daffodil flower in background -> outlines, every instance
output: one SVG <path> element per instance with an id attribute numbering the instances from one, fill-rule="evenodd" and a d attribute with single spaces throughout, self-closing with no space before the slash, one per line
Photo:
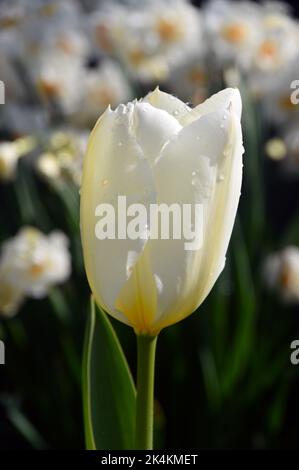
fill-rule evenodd
<path id="1" fill-rule="evenodd" d="M 90 15 L 90 26 L 96 47 L 100 50 L 119 58 L 133 79 L 137 77 L 141 82 L 164 81 L 169 77 L 173 66 L 179 65 L 196 52 L 201 53 L 203 41 L 203 29 L 202 20 L 199 10 L 184 0 L 175 0 L 167 1 L 163 0 L 158 2 L 129 3 L 123 4 L 117 2 L 106 2 Z"/>
<path id="2" fill-rule="evenodd" d="M 16 314 L 19 306 L 26 297 L 41 298 L 46 296 L 51 286 L 64 282 L 69 278 L 71 271 L 71 261 L 70 254 L 68 250 L 68 239 L 64 234 L 58 231 L 52 233 L 47 236 L 34 227 L 23 227 L 15 237 L 7 240 L 2 244 L 0 260 L 0 313 L 9 316 Z"/>
<path id="3" fill-rule="evenodd" d="M 40 176 L 41 176 L 51 184 L 58 186 L 64 183 L 69 182 L 79 187 L 81 180 L 83 156 L 87 147 L 88 133 L 86 130 L 79 130 L 75 132 L 69 128 L 61 128 L 52 131 L 45 137 L 44 150 L 38 157 L 35 163 L 35 167 Z"/>
<path id="4" fill-rule="evenodd" d="M 241 98 L 237 89 L 224 89 L 193 109 L 174 97 L 157 89 L 143 99 L 119 106 L 114 112 L 109 107 L 100 118 L 91 134 L 84 162 L 81 192 L 81 233 L 86 271 L 90 286 L 97 303 L 111 315 L 134 329 L 138 337 L 136 447 L 149 449 L 152 445 L 153 363 L 156 338 L 161 329 L 182 320 L 196 310 L 209 293 L 225 265 L 225 257 L 233 226 L 240 194 L 242 175 L 242 163 Z M 98 205 L 104 203 L 116 204 L 118 194 L 124 195 L 132 203 L 141 203 L 146 207 L 154 203 L 200 205 L 203 212 L 203 238 L 201 246 L 192 251 L 186 251 L 183 239 L 153 239 L 148 236 L 138 239 L 119 238 L 98 240 L 95 234 L 95 213 Z"/>
<path id="5" fill-rule="evenodd" d="M 14 179 L 16 174 L 17 165 L 19 158 L 28 153 L 36 146 L 36 140 L 32 137 L 28 136 L 26 137 L 20 138 L 13 141 L 8 141 L 0 142 L 0 180 L 6 181 L 10 181 Z"/>
<path id="6" fill-rule="evenodd" d="M 266 284 L 269 289 L 276 290 L 279 294 L 283 301 L 290 303 L 299 303 L 299 248 L 295 246 L 288 246 L 279 252 L 269 254 L 264 263 L 263 270 L 264 279 Z"/>

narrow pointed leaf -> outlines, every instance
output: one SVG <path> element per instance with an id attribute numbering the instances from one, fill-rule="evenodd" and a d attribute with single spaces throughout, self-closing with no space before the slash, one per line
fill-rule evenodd
<path id="1" fill-rule="evenodd" d="M 120 449 L 133 449 L 135 417 L 136 394 L 130 371 L 120 344 L 112 326 L 105 313 L 96 306 L 92 299 L 91 304 L 91 312 L 87 324 L 83 360 L 83 404 L 86 445 L 87 449 L 111 450 Z"/>

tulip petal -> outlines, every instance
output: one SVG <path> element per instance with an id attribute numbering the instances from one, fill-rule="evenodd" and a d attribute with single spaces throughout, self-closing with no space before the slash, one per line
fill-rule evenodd
<path id="1" fill-rule="evenodd" d="M 154 107 L 147 103 L 136 103 L 134 110 L 134 131 L 138 143 L 142 149 L 145 156 L 152 165 L 158 156 L 164 144 L 168 141 L 170 137 L 178 133 L 182 127 L 174 117 L 170 115 L 165 111 Z"/>
<path id="2" fill-rule="evenodd" d="M 148 103 L 157 108 L 165 111 L 172 116 L 174 116 L 180 123 L 180 119 L 187 114 L 192 109 L 182 101 L 170 94 L 161 91 L 158 86 L 153 92 L 148 93 L 142 101 Z"/>
<path id="3" fill-rule="evenodd" d="M 157 307 L 157 288 L 151 265 L 151 261 L 149 255 L 149 244 L 147 243 L 146 247 L 138 259 L 127 282 L 123 286 L 115 304 L 117 309 L 122 312 L 126 317 L 130 319 L 130 323 L 138 334 L 148 334 L 153 332 L 152 329 L 153 319 L 156 313 Z"/>
<path id="4" fill-rule="evenodd" d="M 238 89 L 231 88 L 227 88 L 213 95 L 205 101 L 197 106 L 188 113 L 185 114 L 181 117 L 180 122 L 183 126 L 189 124 L 202 116 L 220 109 L 226 110 L 232 102 L 234 109 L 234 111 L 240 119 L 241 118 L 242 104 L 240 94 Z"/>
<path id="5" fill-rule="evenodd" d="M 183 318 L 193 312 L 204 299 L 216 280 L 224 265 L 225 254 L 231 233 L 239 198 L 242 169 L 242 140 L 239 120 L 230 107 L 226 120 L 223 119 L 223 110 L 202 117 L 185 128 L 165 146 L 155 168 L 155 176 L 158 202 L 202 204 L 203 212 L 203 246 L 195 251 L 185 251 L 184 240 L 149 240 L 151 261 L 153 273 L 159 277 L 164 288 L 158 293 L 158 304 L 154 327 L 158 330 Z M 195 171 L 196 177 L 192 185 L 192 175 Z"/>
<path id="6" fill-rule="evenodd" d="M 123 285 L 127 280 L 133 267 L 144 247 L 146 240 L 125 238 L 120 240 L 116 239 L 97 240 L 95 233 L 95 227 L 97 220 L 95 216 L 95 209 L 99 204 L 109 203 L 117 210 L 118 195 L 126 196 L 128 205 L 135 203 L 141 203 L 146 207 L 155 201 L 155 189 L 151 169 L 140 147 L 137 143 L 132 128 L 134 106 L 118 107 L 114 113 L 108 108 L 98 122 L 90 137 L 87 153 L 84 163 L 81 196 L 81 227 L 84 258 L 88 279 L 97 302 L 101 305 L 113 316 L 126 323 L 130 324 L 130 319 L 115 308 L 115 301 Z"/>

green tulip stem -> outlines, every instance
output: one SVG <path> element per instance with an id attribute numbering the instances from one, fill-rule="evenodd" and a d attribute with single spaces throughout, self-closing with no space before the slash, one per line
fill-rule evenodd
<path id="1" fill-rule="evenodd" d="M 153 425 L 154 403 L 154 382 L 155 356 L 157 336 L 137 335 L 137 392 L 136 415 L 135 444 L 136 449 L 141 450 L 149 450 L 153 449 Z"/>

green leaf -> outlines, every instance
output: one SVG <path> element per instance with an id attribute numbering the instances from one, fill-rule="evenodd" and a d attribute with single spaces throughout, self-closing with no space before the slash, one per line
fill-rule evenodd
<path id="1" fill-rule="evenodd" d="M 232 247 L 233 262 L 235 271 L 236 291 L 237 321 L 234 336 L 231 340 L 230 349 L 226 356 L 227 363 L 223 370 L 222 389 L 226 395 L 232 393 L 234 387 L 245 372 L 251 357 L 254 344 L 256 321 L 257 302 L 255 289 L 252 277 L 249 259 L 249 255 L 245 244 L 239 219 L 237 218 L 235 224 Z"/>
<path id="2" fill-rule="evenodd" d="M 91 312 L 87 324 L 83 360 L 83 406 L 86 447 L 90 450 L 99 450 L 132 449 L 134 445 L 134 435 L 136 400 L 136 393 L 130 371 L 120 344 L 112 326 L 105 313 L 97 307 L 92 298 L 91 303 Z"/>
<path id="3" fill-rule="evenodd" d="M 38 431 L 34 426 L 19 408 L 15 400 L 10 398 L 6 398 L 0 397 L 1 404 L 5 407 L 7 417 L 12 424 L 17 430 L 31 445 L 35 449 L 44 449 L 48 447 L 46 443 Z"/>

